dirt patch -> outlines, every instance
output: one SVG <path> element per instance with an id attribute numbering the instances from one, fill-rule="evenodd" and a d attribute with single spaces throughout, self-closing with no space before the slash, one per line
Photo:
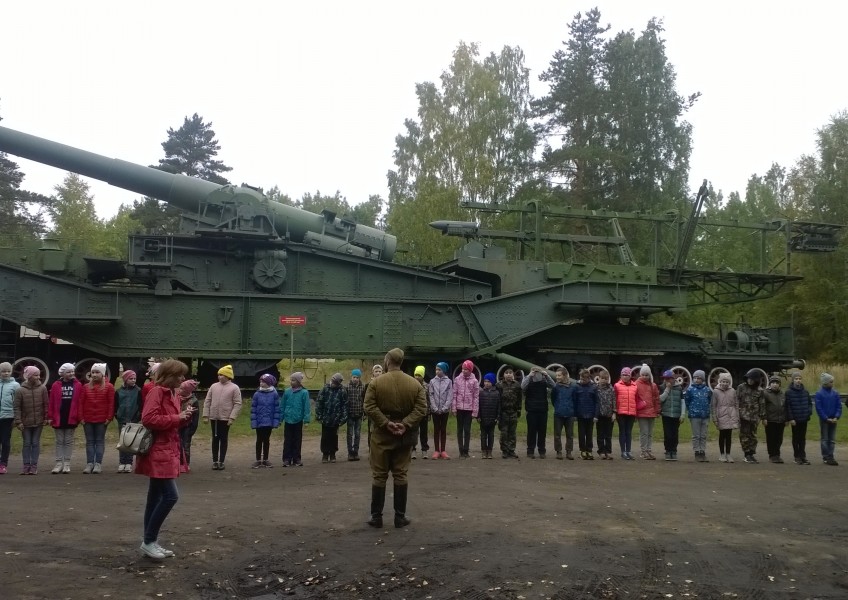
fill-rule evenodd
<path id="1" fill-rule="evenodd" d="M 845 599 L 848 595 L 848 466 L 747 464 L 695 463 L 686 451 L 681 462 L 519 460 L 483 459 L 413 462 L 408 513 L 414 522 L 409 528 L 375 530 L 365 525 L 371 489 L 367 462 L 320 465 L 317 437 L 306 439 L 305 468 L 294 468 L 252 469 L 253 440 L 240 439 L 232 446 L 226 472 L 212 472 L 207 440 L 196 441 L 193 474 L 179 478 L 181 499 L 162 531 L 161 541 L 178 554 L 162 564 L 140 557 L 141 520 L 147 481 L 140 476 L 115 473 L 118 457 L 109 454 L 104 475 L 81 475 L 78 454 L 75 474 L 2 477 L 0 597 L 20 599 L 161 598 L 243 599 L 312 598 L 440 599 L 633 598 Z"/>

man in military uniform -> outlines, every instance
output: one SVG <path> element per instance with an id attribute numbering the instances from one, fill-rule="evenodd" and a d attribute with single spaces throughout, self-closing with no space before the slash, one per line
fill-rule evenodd
<path id="1" fill-rule="evenodd" d="M 411 449 L 418 433 L 417 426 L 427 412 L 425 390 L 418 381 L 400 370 L 404 355 L 402 349 L 394 348 L 385 355 L 386 372 L 369 383 L 365 396 L 364 411 L 373 423 L 369 457 L 373 480 L 372 487 L 371 518 L 367 524 L 378 528 L 383 526 L 382 513 L 384 507 L 386 486 L 389 472 L 393 474 L 394 489 L 395 528 L 401 528 L 411 523 L 405 516 L 408 491 L 407 473 L 411 458 Z"/>
<path id="2" fill-rule="evenodd" d="M 516 452 L 516 436 L 517 424 L 521 414 L 521 410 L 523 394 L 520 385 L 514 378 L 514 371 L 510 368 L 506 368 L 503 374 L 503 379 L 497 386 L 501 393 L 501 406 L 499 419 L 500 433 L 500 446 L 503 458 L 513 458 L 518 459 Z"/>

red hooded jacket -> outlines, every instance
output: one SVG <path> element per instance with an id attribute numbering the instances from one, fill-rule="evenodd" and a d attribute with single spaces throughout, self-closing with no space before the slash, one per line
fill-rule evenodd
<path id="1" fill-rule="evenodd" d="M 179 434 L 179 429 L 182 423 L 180 415 L 180 402 L 175 392 L 165 387 L 156 386 L 151 389 L 146 398 L 141 418 L 142 424 L 153 432 L 154 441 L 148 454 L 136 456 L 135 473 L 153 478 L 170 479 L 178 477 L 181 471 L 180 464 L 181 448 Z"/>

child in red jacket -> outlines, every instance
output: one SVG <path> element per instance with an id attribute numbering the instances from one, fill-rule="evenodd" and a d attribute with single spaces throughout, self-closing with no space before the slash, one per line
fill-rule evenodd
<path id="1" fill-rule="evenodd" d="M 80 398 L 80 413 L 86 439 L 86 466 L 82 473 L 87 474 L 98 474 L 102 472 L 102 461 L 104 452 L 106 427 L 114 417 L 114 401 L 115 393 L 114 386 L 106 380 L 106 373 L 107 367 L 105 363 L 95 363 L 91 368 L 89 383 L 83 386 L 83 390 Z"/>

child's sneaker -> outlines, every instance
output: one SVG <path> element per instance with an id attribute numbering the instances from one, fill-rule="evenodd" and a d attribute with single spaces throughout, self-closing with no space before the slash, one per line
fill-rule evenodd
<path id="1" fill-rule="evenodd" d="M 30 465 L 28 475 L 37 475 L 38 473 L 37 465 Z"/>
<path id="2" fill-rule="evenodd" d="M 153 543 L 166 558 L 175 556 L 174 552 L 162 546 L 157 541 Z"/>
<path id="3" fill-rule="evenodd" d="M 724 462 L 730 463 L 734 463 L 734 460 L 730 454 L 726 454 L 726 461 Z"/>
<path id="4" fill-rule="evenodd" d="M 0 463 L 0 474 L 6 474 L 7 472 L 7 465 L 5 464 Z"/>
<path id="5" fill-rule="evenodd" d="M 262 461 L 256 460 L 258 461 L 253 462 L 251 466 L 252 469 L 257 469 L 263 466 Z"/>
<path id="6" fill-rule="evenodd" d="M 450 460 L 450 456 L 448 455 L 446 451 L 442 451 L 440 455 L 442 460 Z"/>
<path id="7" fill-rule="evenodd" d="M 30 465 L 23 465 L 20 473 L 18 474 L 23 475 L 28 475 L 30 470 Z"/>
<path id="8" fill-rule="evenodd" d="M 93 469 L 94 465 L 93 463 L 87 463 L 85 468 L 82 470 L 83 474 L 91 474 Z"/>
<path id="9" fill-rule="evenodd" d="M 65 462 L 64 465 L 62 472 L 62 474 L 68 474 L 71 472 L 70 463 Z"/>
<path id="10" fill-rule="evenodd" d="M 63 468 L 63 462 L 61 461 L 57 461 L 54 467 L 51 471 L 51 474 L 60 474 Z"/>
<path id="11" fill-rule="evenodd" d="M 94 465 L 92 469 L 92 474 L 98 474 L 102 473 L 102 465 L 99 463 L 94 463 Z"/>
<path id="12" fill-rule="evenodd" d="M 430 456 L 433 460 L 437 460 L 442 457 L 440 452 L 432 452 L 434 453 Z"/>
<path id="13" fill-rule="evenodd" d="M 270 460 L 263 460 L 263 466 L 266 468 L 273 468 L 273 465 Z"/>

